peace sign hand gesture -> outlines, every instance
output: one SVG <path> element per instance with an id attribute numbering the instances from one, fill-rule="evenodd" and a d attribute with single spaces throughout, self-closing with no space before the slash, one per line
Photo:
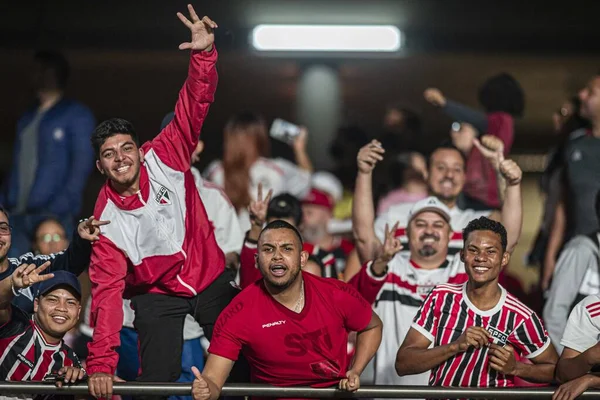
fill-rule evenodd
<path id="1" fill-rule="evenodd" d="M 262 183 L 258 183 L 258 192 L 256 201 L 252 201 L 248 207 L 251 223 L 262 228 L 266 220 L 268 207 L 270 201 L 273 193 L 272 188 L 268 193 L 265 199 L 263 201 Z"/>
<path id="2" fill-rule="evenodd" d="M 201 19 L 199 18 L 191 4 L 188 4 L 188 10 L 190 15 L 191 21 L 179 12 L 177 14 L 178 18 L 191 30 L 191 41 L 182 43 L 178 46 L 180 50 L 200 50 L 211 51 L 214 43 L 214 29 L 219 26 L 207 16 L 205 16 Z"/>
<path id="3" fill-rule="evenodd" d="M 381 261 L 389 262 L 403 247 L 399 239 L 395 236 L 395 232 L 397 231 L 399 223 L 398 222 L 390 229 L 388 228 L 388 224 L 386 224 L 385 229 L 385 240 L 382 246 L 380 257 Z"/>
<path id="4" fill-rule="evenodd" d="M 41 274 L 47 267 L 51 265 L 50 261 L 45 262 L 45 263 L 38 267 L 34 264 L 24 264 L 20 266 L 15 270 L 11 276 L 12 282 L 14 289 L 23 289 L 31 286 L 36 283 L 40 282 L 45 281 L 54 277 L 54 274 L 50 273 L 46 274 Z"/>

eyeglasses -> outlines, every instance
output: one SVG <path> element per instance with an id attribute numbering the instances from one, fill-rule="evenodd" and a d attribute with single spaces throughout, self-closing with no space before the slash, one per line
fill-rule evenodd
<path id="1" fill-rule="evenodd" d="M 58 234 L 45 234 L 41 236 L 38 236 L 38 241 L 41 241 L 45 243 L 55 242 L 56 243 L 61 241 L 65 238 L 62 235 Z"/>
<path id="2" fill-rule="evenodd" d="M 13 227 L 6 223 L 0 223 L 0 235 L 10 235 Z"/>

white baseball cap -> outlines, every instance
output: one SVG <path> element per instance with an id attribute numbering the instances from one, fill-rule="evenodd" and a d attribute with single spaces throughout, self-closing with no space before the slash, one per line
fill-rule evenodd
<path id="1" fill-rule="evenodd" d="M 312 174 L 311 179 L 311 186 L 332 196 L 335 202 L 341 201 L 343 194 L 343 186 L 340 181 L 336 176 L 331 173 L 324 171 L 317 171 Z"/>
<path id="2" fill-rule="evenodd" d="M 450 223 L 450 209 L 435 196 L 430 196 L 415 203 L 411 209 L 409 213 L 409 224 L 412 219 L 418 215 L 423 212 L 429 211 L 434 212 L 438 214 L 444 218 L 446 222 Z"/>

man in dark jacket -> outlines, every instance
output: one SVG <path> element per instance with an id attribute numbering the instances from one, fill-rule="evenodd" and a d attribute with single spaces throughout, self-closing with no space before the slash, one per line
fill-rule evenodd
<path id="1" fill-rule="evenodd" d="M 89 141 L 95 125 L 95 119 L 90 110 L 81 103 L 64 98 L 64 91 L 69 73 L 69 66 L 63 54 L 52 52 L 37 52 L 34 58 L 35 64 L 32 82 L 37 98 L 36 104 L 24 113 L 18 122 L 11 171 L 0 194 L 0 202 L 11 212 L 13 224 L 11 257 L 16 257 L 30 250 L 32 232 L 39 223 L 50 216 L 59 220 L 68 233 L 72 231 L 74 219 L 80 212 L 82 194 L 93 165 L 94 157 Z"/>

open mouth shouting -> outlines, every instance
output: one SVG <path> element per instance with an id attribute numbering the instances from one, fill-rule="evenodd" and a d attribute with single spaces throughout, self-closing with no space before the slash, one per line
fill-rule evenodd
<path id="1" fill-rule="evenodd" d="M 274 263 L 276 264 L 272 264 L 269 268 L 270 273 L 274 276 L 277 277 L 283 277 L 286 273 L 288 269 L 287 266 L 283 265 L 284 264 Z"/>

